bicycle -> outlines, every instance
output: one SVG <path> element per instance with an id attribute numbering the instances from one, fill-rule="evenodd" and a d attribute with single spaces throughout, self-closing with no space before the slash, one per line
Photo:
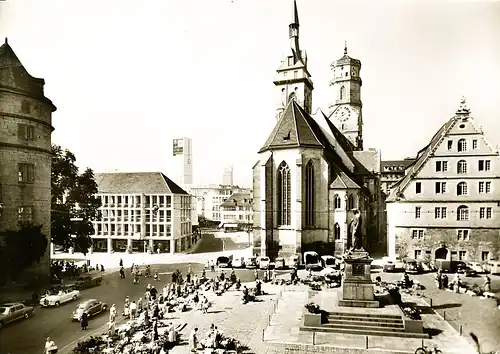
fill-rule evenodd
<path id="1" fill-rule="evenodd" d="M 422 346 L 424 347 L 417 348 L 415 352 L 415 354 L 442 354 L 442 352 L 436 347 L 435 347 L 432 349 L 428 349 L 428 346 Z"/>

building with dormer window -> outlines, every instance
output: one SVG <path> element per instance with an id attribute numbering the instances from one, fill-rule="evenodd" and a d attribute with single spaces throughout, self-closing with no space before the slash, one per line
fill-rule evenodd
<path id="1" fill-rule="evenodd" d="M 348 56 L 346 45 L 343 57 L 331 64 L 334 78 L 331 84 L 335 92 L 334 103 L 328 116 L 319 109 L 312 115 L 312 93 L 314 86 L 309 72 L 307 54 L 299 47 L 299 20 L 296 2 L 294 1 L 292 22 L 289 26 L 290 52 L 283 59 L 274 82 L 277 94 L 276 124 L 259 152 L 259 158 L 253 169 L 254 253 L 274 258 L 314 250 L 321 254 L 342 254 L 351 244 L 350 224 L 359 210 L 361 217 L 361 231 L 365 248 L 372 252 L 385 244 L 385 227 L 384 208 L 380 183 L 380 152 L 373 149 L 363 150 L 360 81 L 361 62 Z"/>
<path id="2" fill-rule="evenodd" d="M 253 223 L 253 206 L 252 193 L 248 191 L 249 192 L 241 192 L 232 194 L 225 202 L 220 205 L 222 224 L 231 224 L 242 225 L 250 227 Z"/>
<path id="3" fill-rule="evenodd" d="M 407 170 L 405 177 L 394 186 L 387 200 L 388 236 L 388 254 L 393 257 L 397 255 L 433 260 L 437 259 L 485 262 L 500 257 L 500 161 L 499 152 L 490 144 L 462 98 L 461 105 L 455 115 L 441 127 L 431 140 L 429 144 L 418 153 L 416 160 Z"/>

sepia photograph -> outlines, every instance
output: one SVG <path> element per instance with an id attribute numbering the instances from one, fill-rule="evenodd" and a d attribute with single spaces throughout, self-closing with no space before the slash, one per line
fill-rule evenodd
<path id="1" fill-rule="evenodd" d="M 332 354 L 500 354 L 500 1 L 496 0 L 100 0 L 0 0 L 0 354 Z"/>

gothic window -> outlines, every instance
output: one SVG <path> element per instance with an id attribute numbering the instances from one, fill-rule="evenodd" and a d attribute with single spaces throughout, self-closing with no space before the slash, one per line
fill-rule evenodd
<path id="1" fill-rule="evenodd" d="M 339 194 L 335 194 L 334 199 L 334 208 L 336 209 L 340 209 L 341 207 L 341 198 L 337 195 Z"/>
<path id="2" fill-rule="evenodd" d="M 466 174 L 467 172 L 467 162 L 465 160 L 461 160 L 457 162 L 457 173 L 460 174 Z"/>
<path id="3" fill-rule="evenodd" d="M 340 91 L 340 95 L 339 99 L 341 100 L 345 99 L 345 87 L 343 86 L 341 86 Z"/>
<path id="4" fill-rule="evenodd" d="M 349 195 L 347 201 L 347 210 L 351 210 L 354 209 L 355 205 L 354 207 L 354 197 L 351 195 Z"/>
<path id="5" fill-rule="evenodd" d="M 296 99 L 296 95 L 295 92 L 293 92 L 289 95 L 288 100 L 289 103 L 292 99 Z"/>
<path id="6" fill-rule="evenodd" d="M 467 151 L 467 144 L 466 139 L 462 139 L 464 138 L 458 140 L 458 150 L 459 152 L 463 152 Z"/>
<path id="7" fill-rule="evenodd" d="M 334 228 L 334 239 L 336 240 L 340 240 L 341 238 L 341 234 L 340 227 L 338 223 L 335 223 Z"/>
<path id="8" fill-rule="evenodd" d="M 278 169 L 278 222 L 279 226 L 284 225 L 291 225 L 291 176 L 289 167 L 284 160 L 279 166 Z"/>
<path id="9" fill-rule="evenodd" d="M 306 166 L 305 177 L 305 197 L 306 201 L 305 208 L 305 226 L 314 226 L 314 190 L 315 186 L 314 179 L 314 167 L 312 161 L 309 161 Z"/>
<path id="10" fill-rule="evenodd" d="M 469 209 L 467 206 L 463 205 L 457 208 L 457 220 L 460 221 L 464 221 L 469 220 Z"/>
<path id="11" fill-rule="evenodd" d="M 459 182 L 457 185 L 457 194 L 458 196 L 467 195 L 468 191 L 466 182 Z"/>

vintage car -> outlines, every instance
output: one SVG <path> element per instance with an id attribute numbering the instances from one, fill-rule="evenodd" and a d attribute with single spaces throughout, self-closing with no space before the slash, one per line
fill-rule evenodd
<path id="1" fill-rule="evenodd" d="M 253 256 L 246 258 L 245 263 L 245 267 L 248 269 L 252 269 L 257 268 L 257 257 Z"/>
<path id="2" fill-rule="evenodd" d="M 75 311 L 71 314 L 71 319 L 74 320 L 80 321 L 82 314 L 86 313 L 88 317 L 94 316 L 107 310 L 107 304 L 101 302 L 96 299 L 90 299 L 86 301 L 79 304 Z"/>
<path id="3" fill-rule="evenodd" d="M 256 263 L 257 261 L 258 268 L 262 270 L 266 270 L 270 268 L 270 261 L 269 257 L 265 256 L 260 256 L 259 258 L 258 256 Z"/>
<path id="4" fill-rule="evenodd" d="M 80 294 L 80 291 L 69 288 L 65 288 L 67 289 L 63 289 L 48 291 L 42 296 L 40 300 L 40 305 L 44 307 L 54 306 L 58 306 L 65 302 L 77 300 Z"/>
<path id="5" fill-rule="evenodd" d="M 7 324 L 15 321 L 20 319 L 27 318 L 31 317 L 34 313 L 34 308 L 31 306 L 27 306 L 23 304 L 19 303 L 7 303 L 0 305 L 0 328 Z"/>
<path id="6" fill-rule="evenodd" d="M 244 257 L 237 257 L 233 259 L 232 264 L 231 264 L 233 268 L 244 268 L 245 266 L 245 261 Z"/>
<path id="7" fill-rule="evenodd" d="M 277 257 L 275 260 L 275 269 L 279 270 L 284 269 L 286 269 L 285 259 L 282 257 Z"/>
<path id="8" fill-rule="evenodd" d="M 75 280 L 75 288 L 80 290 L 89 288 L 100 285 L 101 284 L 103 279 L 101 275 L 98 273 L 94 273 L 96 274 L 88 274 L 81 276 Z"/>
<path id="9" fill-rule="evenodd" d="M 216 262 L 216 266 L 219 268 L 230 268 L 231 266 L 232 260 L 232 256 L 228 257 L 225 256 L 221 256 L 217 258 Z"/>
<path id="10" fill-rule="evenodd" d="M 323 255 L 325 256 L 321 256 L 321 259 L 323 264 L 323 268 L 336 268 L 336 260 L 334 256 L 328 255 Z"/>

